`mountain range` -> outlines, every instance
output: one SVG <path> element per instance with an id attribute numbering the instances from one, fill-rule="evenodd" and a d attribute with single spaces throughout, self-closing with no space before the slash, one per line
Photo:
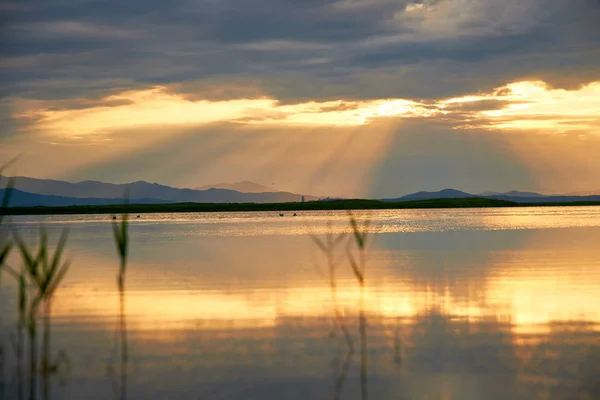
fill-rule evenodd
<path id="1" fill-rule="evenodd" d="M 130 204 L 158 204 L 191 202 L 198 203 L 270 203 L 299 202 L 303 198 L 307 201 L 320 200 L 315 196 L 279 191 L 257 183 L 248 181 L 201 186 L 195 189 L 177 188 L 143 181 L 139 181 L 128 184 L 117 184 L 94 181 L 85 181 L 74 183 L 64 181 L 23 177 L 15 177 L 15 185 L 10 197 L 9 206 L 53 206 L 122 204 L 126 196 Z M 545 195 L 534 192 L 522 191 L 470 193 L 454 189 L 445 189 L 440 191 L 422 191 L 395 198 L 380 200 L 390 202 L 397 202 L 417 200 L 482 197 L 492 199 L 512 201 L 518 203 L 568 202 L 581 201 L 600 201 L 600 195 L 585 195 L 581 196 L 563 195 Z M 0 188 L 6 185 L 7 177 L 0 176 Z M 0 200 L 4 197 L 5 189 L 0 189 Z"/>
<path id="2" fill-rule="evenodd" d="M 239 181 L 241 182 L 229 183 L 221 183 L 212 185 L 208 185 L 192 188 L 195 190 L 207 190 L 212 188 L 215 189 L 223 189 L 232 190 L 244 193 L 259 193 L 276 192 L 275 188 L 270 188 L 264 185 L 249 181 Z"/>
<path id="3" fill-rule="evenodd" d="M 10 193 L 9 202 L 9 206 L 29 207 L 42 206 L 54 207 L 61 206 L 92 205 L 101 205 L 124 204 L 124 198 L 80 198 L 49 195 L 43 195 L 25 192 L 17 189 L 12 189 Z M 166 204 L 172 202 L 156 199 L 138 198 L 129 202 L 137 204 Z M 0 199 L 4 198 L 7 189 L 0 189 Z"/>
<path id="4" fill-rule="evenodd" d="M 300 202 L 303 196 L 307 201 L 318 199 L 314 196 L 279 191 L 246 193 L 229 189 L 212 188 L 204 190 L 182 189 L 143 181 L 139 181 L 128 184 L 116 184 L 93 181 L 86 181 L 75 183 L 63 181 L 22 177 L 15 177 L 14 194 L 10 200 L 9 206 L 36 206 L 65 205 L 78 205 L 121 204 L 127 196 L 129 204 L 152 204 L 189 202 L 206 203 L 259 203 Z M 8 177 L 0 177 L 0 187 L 4 187 Z"/>
<path id="5" fill-rule="evenodd" d="M 478 194 L 473 194 L 453 189 L 444 189 L 440 191 L 432 192 L 422 191 L 396 198 L 390 199 L 382 199 L 383 201 L 392 202 L 398 202 L 416 200 L 426 200 L 444 198 L 467 198 L 482 197 L 492 199 L 512 201 L 518 203 L 544 203 L 565 202 L 588 201 L 600 201 L 600 195 L 573 196 L 565 195 L 545 195 L 533 192 L 510 191 L 502 193 L 496 192 L 486 192 Z"/>
<path id="6" fill-rule="evenodd" d="M 583 196 L 599 194 L 600 193 L 600 189 L 596 189 L 598 190 L 586 191 L 582 191 L 570 192 L 565 195 L 569 196 Z"/>
<path id="7" fill-rule="evenodd" d="M 476 195 L 482 197 L 497 196 L 521 197 L 531 197 L 529 198 L 538 197 L 544 197 L 546 196 L 535 192 L 520 191 L 512 190 L 514 191 L 504 192 L 505 193 L 497 192 L 487 192 L 479 193 Z"/>

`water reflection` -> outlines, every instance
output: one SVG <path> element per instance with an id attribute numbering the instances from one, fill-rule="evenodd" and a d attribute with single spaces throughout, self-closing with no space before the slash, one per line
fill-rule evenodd
<path id="1" fill-rule="evenodd" d="M 358 247 L 351 252 L 359 271 L 367 271 L 361 282 L 349 262 L 346 246 L 353 241 L 350 234 L 327 251 L 348 225 L 346 214 L 336 215 L 328 226 L 331 215 L 311 216 L 306 226 L 294 227 L 293 232 L 315 233 L 325 247 L 325 251 L 305 235 L 273 235 L 288 222 L 267 220 L 268 229 L 252 227 L 257 216 L 209 220 L 211 236 L 193 221 L 160 219 L 131 224 L 131 250 L 126 288 L 115 285 L 115 254 L 108 222 L 72 223 L 69 250 L 75 263 L 52 301 L 50 350 L 41 346 L 41 354 L 54 355 L 55 372 L 50 368 L 42 379 L 39 394 L 51 398 L 182 398 L 259 399 L 301 398 L 452 399 L 590 399 L 599 397 L 600 351 L 600 228 L 582 218 L 599 220 L 600 214 L 587 208 L 560 215 L 548 208 L 552 221 L 567 219 L 550 227 L 520 210 L 477 212 L 471 221 L 464 213 L 410 214 L 402 229 L 385 215 L 373 214 L 373 228 L 382 230 L 372 241 L 363 268 Z M 29 390 L 26 340 L 19 342 L 18 288 L 5 279 L 0 290 L 1 334 L 13 344 L 5 347 L 4 391 L 7 398 L 24 398 Z M 106 379 L 105 356 L 113 354 L 115 317 L 119 322 L 120 345 L 115 377 L 118 382 L 116 397 Z M 67 371 L 69 359 L 72 373 L 65 386 L 50 384 Z M 56 230 L 67 224 L 53 217 Z M 67 349 L 69 357 L 60 356 L 58 349 Z M 26 238 L 29 228 L 18 225 Z M 10 265 L 18 265 L 12 253 Z M 493 230 L 479 229 L 487 223 Z M 315 272 L 316 261 L 322 274 Z"/>
<path id="2" fill-rule="evenodd" d="M 322 252 L 326 261 L 328 276 L 327 276 L 331 294 L 331 300 L 333 319 L 333 329 L 330 335 L 333 338 L 338 339 L 337 348 L 337 353 L 331 363 L 334 371 L 334 400 L 338 400 L 341 395 L 354 354 L 354 340 L 349 330 L 343 313 L 338 302 L 337 285 L 338 285 L 336 271 L 341 261 L 338 255 L 337 247 L 344 244 L 347 239 L 347 233 L 333 234 L 331 222 L 329 222 L 327 232 L 324 238 L 320 238 L 312 233 L 310 236 L 313 241 Z M 345 354 L 342 364 L 340 364 L 341 354 Z"/>
<path id="3" fill-rule="evenodd" d="M 18 399 L 23 399 L 25 395 L 25 352 L 28 352 L 28 376 L 27 383 L 30 400 L 38 398 L 38 381 L 41 375 L 41 397 L 46 400 L 50 398 L 51 384 L 50 375 L 57 372 L 62 362 L 69 363 L 65 352 L 61 351 L 59 359 L 56 363 L 52 360 L 51 339 L 52 302 L 54 293 L 59 286 L 68 269 L 68 262 L 63 262 L 61 258 L 68 234 L 65 230 L 51 252 L 47 233 L 42 227 L 39 232 L 39 242 L 36 249 L 22 239 L 17 230 L 13 231 L 14 242 L 22 258 L 21 268 L 15 269 L 10 266 L 6 258 L 0 262 L 0 266 L 8 275 L 14 279 L 18 289 L 16 298 L 18 317 L 16 325 L 16 338 L 15 342 L 17 395 Z M 42 312 L 43 324 L 38 328 L 40 308 Z M 41 352 L 38 351 L 41 330 Z M 8 241 L 6 234 L 3 240 Z"/>
<path id="4" fill-rule="evenodd" d="M 120 262 L 117 277 L 117 284 L 119 297 L 119 316 L 116 331 L 120 346 L 120 363 L 119 367 L 120 371 L 118 381 L 115 376 L 113 367 L 110 362 L 107 366 L 107 373 L 113 384 L 115 398 L 125 400 L 127 397 L 129 357 L 129 348 L 126 309 L 126 280 L 125 282 L 129 251 L 129 243 L 128 214 L 123 214 L 119 223 L 116 222 L 116 216 L 113 216 L 112 229 L 113 227 L 113 236 Z"/>

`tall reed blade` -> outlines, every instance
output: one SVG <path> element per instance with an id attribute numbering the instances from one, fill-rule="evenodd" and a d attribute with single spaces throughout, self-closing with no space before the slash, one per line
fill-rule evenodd
<path id="1" fill-rule="evenodd" d="M 0 224 L 1 226 L 3 221 L 4 215 L 4 210 L 9 206 L 10 200 L 12 194 L 12 190 L 14 187 L 16 181 L 14 177 L 10 177 L 8 180 L 0 207 Z M 0 167 L 0 185 L 3 177 L 3 171 L 18 160 L 19 155 Z"/>
<path id="2" fill-rule="evenodd" d="M 344 363 L 336 373 L 334 384 L 334 400 L 339 400 L 350 366 L 354 352 L 354 342 L 345 322 L 345 317 L 339 305 L 337 295 L 337 286 L 336 269 L 338 261 L 335 257 L 336 248 L 347 235 L 343 233 L 336 235 L 332 232 L 332 226 L 329 222 L 327 232 L 324 240 L 311 233 L 309 236 L 326 257 L 329 274 L 329 283 L 332 301 L 335 326 L 341 330 L 347 346 L 347 353 L 344 359 Z"/>
<path id="3" fill-rule="evenodd" d="M 51 311 L 52 298 L 69 268 L 69 263 L 61 261 L 68 235 L 68 229 L 63 231 L 52 255 L 51 256 L 49 250 L 48 234 L 42 227 L 39 232 L 39 246 L 36 252 L 32 251 L 20 236 L 16 230 L 12 233 L 23 260 L 23 270 L 19 278 L 19 305 L 20 319 L 19 326 L 27 325 L 27 330 L 29 337 L 30 375 L 30 399 L 35 398 L 36 392 L 38 367 L 37 366 L 37 318 L 40 305 L 44 304 L 44 315 L 41 370 L 43 375 L 42 387 L 44 398 L 49 398 L 50 388 L 49 371 L 54 370 L 50 357 Z M 30 285 L 33 290 L 31 295 L 27 297 L 27 292 Z"/>
<path id="4" fill-rule="evenodd" d="M 8 180 L 4 193 L 0 206 L 0 227 L 3 223 L 4 219 L 4 211 L 8 206 L 10 202 L 11 194 L 15 184 L 15 178 L 11 176 Z M 9 241 L 5 242 L 7 243 L 2 243 L 0 247 L 0 281 L 1 283 L 2 272 L 3 266 L 4 266 L 13 247 L 13 244 Z M 3 177 L 2 174 L 5 169 L 17 160 L 17 157 L 8 162 L 8 163 L 0 167 L 0 184 Z M 3 236 L 0 236 L 0 240 L 3 242 L 5 240 Z"/>
<path id="5" fill-rule="evenodd" d="M 123 289 L 124 285 L 124 278 L 128 256 L 129 239 L 128 234 L 128 214 L 123 214 L 120 224 L 115 221 L 114 220 L 112 225 L 114 238 L 120 260 L 120 266 L 119 270 L 118 279 L 119 288 Z"/>
<path id="6" fill-rule="evenodd" d="M 13 247 L 13 245 L 11 242 L 7 242 L 0 250 L 0 282 L 1 284 L 2 271 L 5 267 L 6 261 Z M 6 267 L 7 271 L 9 269 L 7 265 Z"/>
<path id="7" fill-rule="evenodd" d="M 361 394 L 362 400 L 368 400 L 368 394 L 367 378 L 368 360 L 367 325 L 367 319 L 364 304 L 364 293 L 366 281 L 365 275 L 366 269 L 366 248 L 370 222 L 368 219 L 364 224 L 361 230 L 356 219 L 349 209 L 347 212 L 350 219 L 350 223 L 355 243 L 359 253 L 357 262 L 353 255 L 349 245 L 347 249 L 347 255 L 351 268 L 357 279 L 360 289 L 359 320 L 361 360 L 360 372 L 361 390 Z"/>
<path id="8" fill-rule="evenodd" d="M 113 230 L 114 238 L 120 260 L 120 265 L 117 279 L 118 283 L 120 309 L 119 316 L 119 328 L 121 343 L 121 363 L 120 386 L 119 399 L 125 400 L 127 395 L 128 355 L 127 327 L 125 309 L 125 275 L 129 249 L 128 214 L 123 214 L 120 224 L 113 220 L 112 226 Z"/>

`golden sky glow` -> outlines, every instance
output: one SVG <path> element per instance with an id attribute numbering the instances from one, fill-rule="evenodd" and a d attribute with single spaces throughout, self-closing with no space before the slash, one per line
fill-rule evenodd
<path id="1" fill-rule="evenodd" d="M 478 99 L 497 99 L 509 102 L 507 107 L 497 110 L 489 110 L 481 111 L 482 118 L 488 117 L 490 121 L 487 127 L 501 129 L 535 129 L 540 130 L 544 129 L 550 132 L 560 132 L 578 130 L 592 130 L 593 134 L 600 126 L 600 82 L 593 82 L 575 91 L 570 91 L 562 89 L 550 89 L 544 82 L 538 81 L 512 83 L 496 90 L 491 96 L 483 96 Z"/>
<path id="2" fill-rule="evenodd" d="M 542 81 L 522 81 L 508 84 L 489 93 L 478 94 L 434 101 L 417 101 L 405 99 L 384 99 L 357 101 L 347 100 L 302 103 L 282 105 L 275 99 L 265 98 L 221 101 L 191 100 L 160 86 L 138 91 L 128 91 L 102 99 L 99 103 L 88 108 L 52 110 L 52 104 L 44 103 L 44 109 L 37 103 L 20 105 L 14 117 L 18 119 L 32 118 L 34 122 L 33 129 L 64 137 L 84 137 L 88 134 L 101 134 L 120 129 L 165 126 L 187 126 L 202 125 L 217 122 L 235 122 L 240 124 L 326 127 L 365 125 L 384 117 L 403 118 L 423 118 L 442 119 L 452 117 L 458 120 L 459 126 L 497 129 L 546 130 L 550 133 L 580 130 L 598 129 L 600 110 L 600 82 L 594 82 L 575 90 L 551 89 Z M 501 102 L 500 106 L 485 108 L 489 101 Z M 462 109 L 461 105 L 482 105 L 476 109 Z"/>
<path id="3" fill-rule="evenodd" d="M 434 113 L 417 102 L 399 99 L 364 101 L 344 101 L 310 102 L 291 105 L 279 105 L 275 99 L 244 99 L 225 101 L 186 100 L 184 96 L 168 92 L 166 87 L 155 87 L 147 90 L 131 91 L 101 99 L 103 103 L 127 102 L 116 106 L 102 106 L 80 109 L 51 110 L 34 108 L 14 115 L 15 118 L 32 118 L 36 120 L 34 127 L 44 132 L 65 136 L 80 136 L 85 134 L 106 132 L 111 130 L 160 125 L 201 125 L 216 122 L 237 122 L 243 124 L 266 124 L 317 126 L 360 126 L 375 118 L 394 116 L 402 117 L 429 116 Z"/>
<path id="4" fill-rule="evenodd" d="M 597 192 L 600 151 L 600 79 L 597 26 L 599 8 L 585 0 L 570 2 L 553 0 L 551 7 L 539 0 L 447 0 L 441 1 L 343 0 L 315 3 L 309 8 L 295 4 L 195 1 L 188 5 L 159 11 L 142 1 L 139 16 L 121 12 L 119 2 L 98 12 L 74 1 L 74 6 L 20 6 L 13 0 L 3 7 L 9 35 L 0 58 L 5 93 L 0 99 L 0 162 L 22 154 L 17 174 L 40 178 L 123 183 L 142 180 L 183 187 L 248 180 L 299 193 L 337 196 L 394 197 L 422 190 L 438 190 L 449 187 L 471 192 L 522 190 L 542 192 Z M 244 25 L 255 20 L 251 35 Z"/>
<path id="5" fill-rule="evenodd" d="M 43 178 L 75 180 L 93 179 L 122 183 L 139 179 L 184 187 L 194 187 L 213 183 L 246 180 L 272 185 L 277 189 L 299 193 L 348 197 L 377 196 L 390 198 L 420 190 L 436 190 L 452 187 L 474 193 L 485 191 L 530 190 L 546 193 L 597 192 L 600 165 L 594 161 L 600 156 L 600 80 L 571 90 L 553 88 L 541 81 L 519 81 L 505 84 L 487 92 L 476 92 L 450 98 L 428 99 L 379 98 L 360 100 L 347 99 L 290 103 L 267 97 L 255 97 L 261 90 L 247 91 L 241 97 L 229 96 L 225 100 L 207 99 L 182 87 L 174 86 L 125 91 L 97 99 L 72 98 L 60 100 L 12 100 L 12 115 L 25 135 L 11 137 L 0 147 L 0 156 L 9 159 L 16 154 L 23 154 L 17 174 Z"/>

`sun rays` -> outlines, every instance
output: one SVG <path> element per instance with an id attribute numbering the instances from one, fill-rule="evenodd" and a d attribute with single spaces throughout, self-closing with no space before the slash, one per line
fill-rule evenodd
<path id="1" fill-rule="evenodd" d="M 550 133 L 562 133 L 570 131 L 592 131 L 600 127 L 600 82 L 593 82 L 576 90 L 555 89 L 548 87 L 543 81 L 521 81 L 507 84 L 488 93 L 470 94 L 460 97 L 434 100 L 388 99 L 315 101 L 292 104 L 280 104 L 277 99 L 267 97 L 248 99 L 244 98 L 224 101 L 192 100 L 161 86 L 134 91 L 127 91 L 106 97 L 87 106 L 57 109 L 45 101 L 43 109 L 38 103 L 29 104 L 29 109 L 23 110 L 24 106 L 16 107 L 21 110 L 12 116 L 18 120 L 29 121 L 29 128 L 42 133 L 64 138 L 84 138 L 89 135 L 109 135 L 111 131 L 144 127 L 195 126 L 221 122 L 228 122 L 245 125 L 331 127 L 368 125 L 381 118 L 423 118 L 437 120 L 454 119 L 457 128 L 483 128 L 501 130 L 546 130 Z"/>
<path id="2" fill-rule="evenodd" d="M 316 100 L 293 103 L 283 103 L 266 95 L 222 100 L 207 99 L 161 86 L 125 91 L 94 100 L 76 98 L 57 101 L 15 102 L 13 118 L 35 143 L 26 148 L 36 162 L 68 154 L 69 166 L 53 163 L 53 171 L 77 171 L 81 176 L 116 165 L 122 174 L 144 164 L 143 170 L 168 180 L 175 172 L 181 186 L 196 181 L 211 180 L 214 173 L 222 180 L 238 180 L 241 169 L 247 176 L 260 181 L 277 180 L 294 184 L 280 184 L 283 189 L 346 196 L 372 195 L 371 189 L 394 154 L 411 154 L 413 165 L 392 173 L 403 176 L 401 184 L 407 190 L 432 189 L 417 187 L 407 174 L 432 173 L 441 177 L 463 158 L 471 170 L 489 171 L 490 188 L 514 169 L 521 170 L 519 176 L 531 175 L 535 182 L 534 190 L 551 191 L 596 190 L 592 176 L 600 170 L 588 161 L 598 156 L 600 123 L 600 82 L 593 82 L 572 90 L 553 88 L 541 81 L 522 81 L 505 84 L 489 91 L 437 99 L 407 99 L 403 98 Z M 165 160 L 175 154 L 178 161 L 145 165 L 144 160 Z M 404 192 L 400 186 L 389 190 L 391 196 Z M 448 148 L 458 138 L 463 141 L 458 149 Z M 18 140 L 2 149 L 18 148 Z M 498 167 L 500 160 L 516 167 Z M 72 153 L 73 144 L 81 151 Z"/>

